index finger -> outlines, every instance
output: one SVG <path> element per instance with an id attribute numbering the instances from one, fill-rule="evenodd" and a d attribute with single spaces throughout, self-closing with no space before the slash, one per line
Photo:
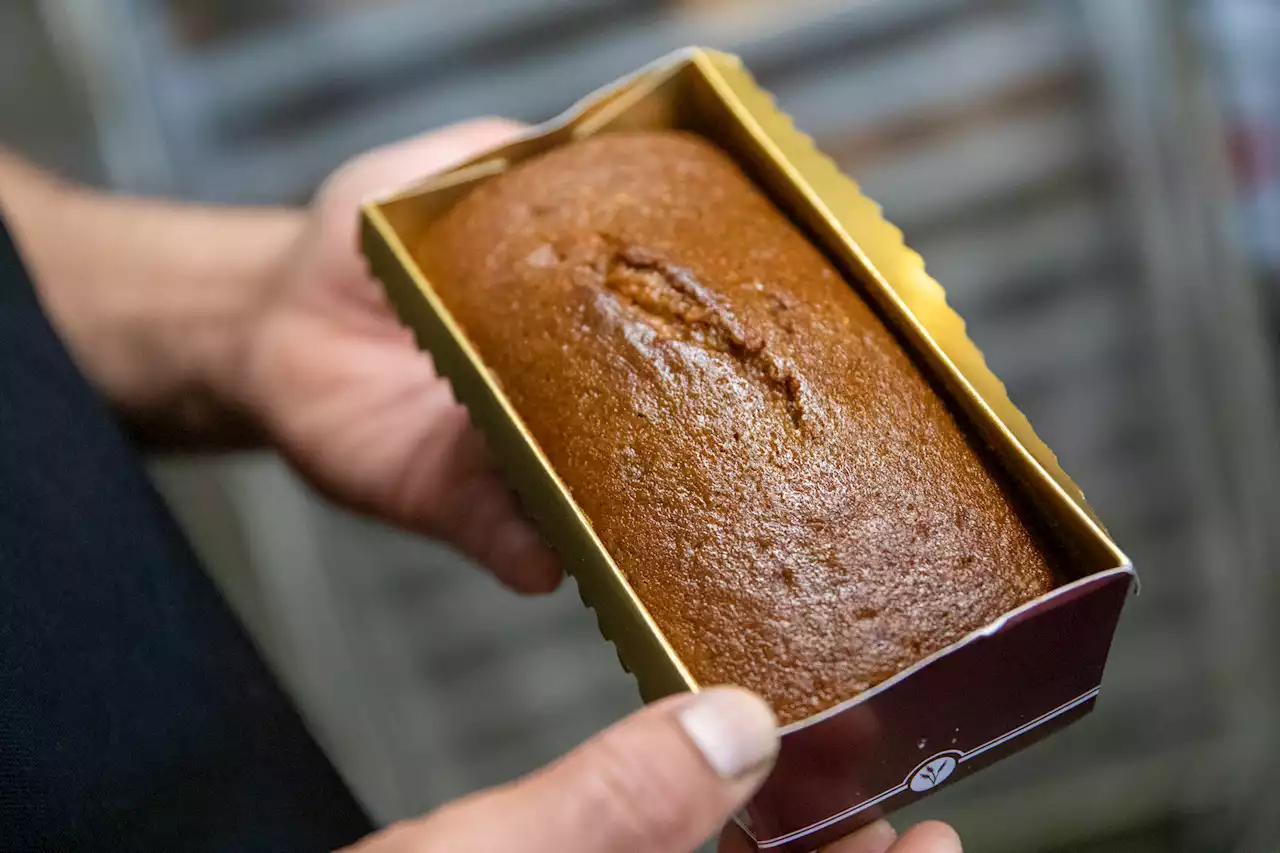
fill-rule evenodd
<path id="1" fill-rule="evenodd" d="M 822 853 L 962 853 L 959 838 L 951 827 L 941 822 L 929 821 L 916 826 L 900 839 L 888 821 L 879 820 L 824 848 Z M 718 847 L 718 853 L 755 853 L 756 847 L 737 825 L 729 825 L 722 833 Z"/>
<path id="2" fill-rule="evenodd" d="M 887 853 L 898 836 L 890 824 L 883 820 L 879 820 L 824 848 L 823 853 Z M 717 849 L 718 853 L 756 853 L 757 847 L 736 824 L 730 824 L 722 832 Z"/>

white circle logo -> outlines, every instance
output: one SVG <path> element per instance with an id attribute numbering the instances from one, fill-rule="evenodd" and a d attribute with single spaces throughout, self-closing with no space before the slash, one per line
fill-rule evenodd
<path id="1" fill-rule="evenodd" d="M 909 786 L 912 791 L 921 792 L 934 788 L 946 780 L 953 772 L 957 765 L 956 753 L 943 753 L 933 757 L 920 766 L 910 777 Z"/>

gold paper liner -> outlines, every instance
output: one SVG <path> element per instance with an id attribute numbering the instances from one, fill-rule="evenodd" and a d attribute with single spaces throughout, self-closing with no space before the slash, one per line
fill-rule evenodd
<path id="1" fill-rule="evenodd" d="M 856 282 L 954 399 L 1053 528 L 1070 541 L 1082 561 L 1073 578 L 1130 564 L 1106 534 L 1077 488 L 1016 406 L 966 333 L 963 320 L 947 304 L 943 288 L 927 274 L 921 257 L 905 246 L 901 231 L 884 219 L 879 208 L 777 108 L 771 95 L 759 87 L 735 56 L 692 47 L 675 53 L 589 96 L 560 117 L 531 130 L 521 138 L 364 208 L 364 245 L 373 273 L 382 281 L 395 308 L 471 412 L 503 470 L 578 583 L 583 602 L 595 611 L 602 634 L 615 645 L 622 665 L 634 674 L 646 699 L 698 686 L 607 551 L 492 375 L 412 258 L 401 235 L 411 239 L 477 183 L 543 151 L 595 133 L 677 127 L 702 134 L 728 152 L 761 186 Z"/>

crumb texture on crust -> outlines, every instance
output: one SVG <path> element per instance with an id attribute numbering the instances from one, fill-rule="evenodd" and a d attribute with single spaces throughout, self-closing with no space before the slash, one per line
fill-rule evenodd
<path id="1" fill-rule="evenodd" d="M 803 719 L 880 682 L 1053 586 L 1055 550 L 1029 527 L 1012 493 L 894 337 L 829 262 L 718 148 L 690 134 L 660 132 L 600 136 L 555 149 L 481 185 L 424 234 L 415 252 L 434 286 L 471 339 L 631 584 L 699 684 L 740 683 L 769 698 L 784 723 Z"/>

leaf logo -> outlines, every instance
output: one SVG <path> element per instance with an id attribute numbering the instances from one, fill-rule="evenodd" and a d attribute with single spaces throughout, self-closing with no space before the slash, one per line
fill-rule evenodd
<path id="1" fill-rule="evenodd" d="M 924 763 L 910 777 L 909 786 L 912 791 L 919 792 L 930 790 L 945 781 L 954 771 L 957 765 L 956 755 L 952 753 L 944 753 L 935 756 Z"/>

